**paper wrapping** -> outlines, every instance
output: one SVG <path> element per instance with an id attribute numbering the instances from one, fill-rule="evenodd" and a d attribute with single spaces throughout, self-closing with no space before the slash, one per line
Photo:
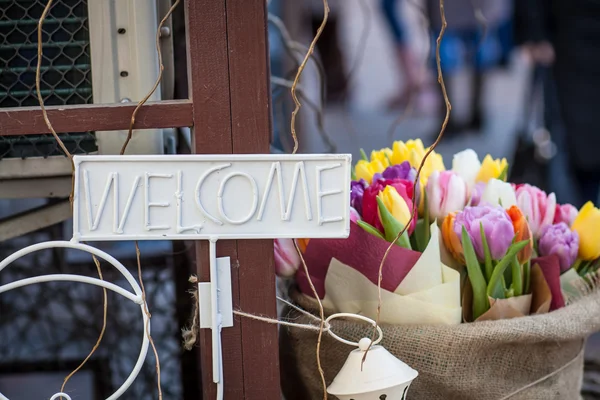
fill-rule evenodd
<path id="1" fill-rule="evenodd" d="M 359 270 L 371 282 L 376 285 L 378 280 L 379 268 L 382 259 L 390 243 L 365 231 L 354 223 L 350 223 L 350 236 L 346 239 L 314 239 L 310 241 L 304 254 L 304 258 L 309 270 L 312 281 L 321 300 L 325 295 L 325 279 L 332 259 L 336 259 L 343 264 L 351 266 Z M 396 246 L 392 246 L 382 270 L 382 287 L 392 293 L 407 275 L 421 256 L 421 253 Z M 301 266 L 295 278 L 302 294 L 314 297 L 306 276 Z"/>
<path id="2" fill-rule="evenodd" d="M 569 299 L 575 299 L 581 296 L 582 292 L 581 288 L 583 279 L 579 275 L 577 271 L 571 268 L 564 273 L 560 276 L 560 283 L 564 298 Z"/>
<path id="3" fill-rule="evenodd" d="M 382 285 L 380 322 L 390 324 L 442 324 L 447 325 L 460 324 L 462 316 L 460 301 L 460 273 L 440 262 L 439 229 L 432 224 L 430 243 L 412 268 L 406 274 L 402 272 L 395 274 L 391 270 L 387 276 L 396 277 L 401 274 L 406 276 L 390 291 L 390 280 Z M 335 257 L 330 260 L 324 283 L 324 294 L 323 303 L 324 307 L 340 312 L 356 313 L 375 319 L 379 297 L 376 282 L 377 272 L 370 278 L 357 268 L 349 265 Z"/>
<path id="4" fill-rule="evenodd" d="M 531 270 L 531 294 L 514 297 L 506 299 L 499 299 L 489 298 L 490 304 L 490 309 L 478 318 L 475 321 L 498 320 L 520 317 L 537 314 L 543 314 L 550 311 L 552 296 L 549 286 L 540 267 L 537 263 Z M 473 322 L 472 311 L 472 287 L 468 281 L 464 288 L 463 295 L 463 317 L 465 322 Z"/>
<path id="5" fill-rule="evenodd" d="M 548 284 L 550 291 L 552 294 L 552 301 L 550 311 L 556 310 L 565 306 L 565 303 L 561 288 L 561 281 L 560 262 L 558 256 L 554 254 L 554 255 L 539 257 L 531 260 L 531 266 L 538 264 Z"/>

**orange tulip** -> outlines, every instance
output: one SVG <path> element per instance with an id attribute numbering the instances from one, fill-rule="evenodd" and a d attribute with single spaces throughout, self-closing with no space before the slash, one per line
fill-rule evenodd
<path id="1" fill-rule="evenodd" d="M 532 233 L 526 218 L 519 208 L 514 205 L 507 211 L 512 221 L 515 235 L 515 242 L 521 242 L 519 241 L 529 240 L 530 244 L 522 249 L 517 255 L 519 263 L 523 264 L 532 258 L 533 246 L 533 240 Z"/>
<path id="2" fill-rule="evenodd" d="M 465 261 L 463 253 L 463 249 L 460 238 L 456 234 L 453 228 L 456 212 L 450 212 L 445 218 L 442 224 L 441 231 L 443 241 L 445 246 L 449 251 L 455 259 L 464 265 Z"/>
<path id="3" fill-rule="evenodd" d="M 296 239 L 298 246 L 302 253 L 305 253 L 310 239 Z"/>

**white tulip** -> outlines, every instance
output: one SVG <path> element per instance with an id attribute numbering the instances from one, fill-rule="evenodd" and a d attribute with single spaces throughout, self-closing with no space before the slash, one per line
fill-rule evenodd
<path id="1" fill-rule="evenodd" d="M 497 179 L 490 179 L 483 192 L 480 203 L 487 203 L 491 205 L 500 205 L 504 208 L 507 209 L 517 204 L 516 194 L 511 184 Z"/>
<path id="2" fill-rule="evenodd" d="M 475 179 L 481 167 L 481 163 L 476 152 L 470 148 L 454 154 L 452 162 L 452 170 L 458 174 L 467 184 L 470 192 L 475 185 Z"/>

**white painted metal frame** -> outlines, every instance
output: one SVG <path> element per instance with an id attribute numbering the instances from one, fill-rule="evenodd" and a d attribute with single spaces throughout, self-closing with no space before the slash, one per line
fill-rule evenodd
<path id="1" fill-rule="evenodd" d="M 33 284 L 55 281 L 63 281 L 84 283 L 102 287 L 111 290 L 133 302 L 139 305 L 144 325 L 144 331 L 141 349 L 136 363 L 130 375 L 125 381 L 107 400 L 116 400 L 129 388 L 138 375 L 143 365 L 148 351 L 149 341 L 146 327 L 149 321 L 145 311 L 145 302 L 142 295 L 142 290 L 130 272 L 116 259 L 103 251 L 88 245 L 66 241 L 51 241 L 31 245 L 13 254 L 0 262 L 0 272 L 13 262 L 20 258 L 37 251 L 54 248 L 69 248 L 88 252 L 100 258 L 115 267 L 123 276 L 132 287 L 133 293 L 109 282 L 96 278 L 70 274 L 56 274 L 44 275 L 23 279 L 0 286 L 0 294 L 15 289 Z M 70 396 L 59 392 L 52 396 L 50 400 L 59 399 L 62 395 L 65 399 L 70 400 Z M 1 392 L 0 400 L 9 400 Z"/>

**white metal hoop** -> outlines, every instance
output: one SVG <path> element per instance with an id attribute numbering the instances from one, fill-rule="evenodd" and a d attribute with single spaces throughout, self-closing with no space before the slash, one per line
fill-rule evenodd
<path id="1" fill-rule="evenodd" d="M 371 345 L 376 345 L 382 341 L 383 335 L 382 329 L 377 325 L 375 321 L 367 317 L 361 315 L 349 313 L 337 313 L 333 314 L 326 319 L 326 323 L 329 324 L 331 320 L 338 318 L 352 318 L 361 320 L 369 323 L 373 326 L 376 327 L 379 335 L 377 339 Z M 359 342 L 354 342 L 344 339 L 332 332 L 331 326 L 329 326 L 327 333 L 336 340 L 348 345 L 355 347 L 359 347 Z"/>
<path id="2" fill-rule="evenodd" d="M 88 245 L 67 241 L 51 241 L 34 244 L 16 252 L 0 262 L 0 272 L 13 262 L 22 257 L 37 251 L 52 248 L 67 248 L 79 250 L 90 253 L 104 260 L 116 268 L 130 284 L 134 294 L 114 284 L 95 278 L 77 275 L 65 274 L 58 274 L 44 275 L 24 279 L 0 286 L 0 294 L 21 287 L 33 284 L 54 281 L 64 281 L 85 283 L 105 288 L 113 291 L 139 305 L 144 323 L 142 345 L 138 359 L 131 373 L 125 381 L 107 400 L 116 400 L 129 388 L 138 375 L 144 363 L 149 347 L 149 341 L 146 329 L 149 321 L 145 311 L 145 301 L 142 295 L 142 290 L 131 273 L 117 260 L 106 252 Z M 70 400 L 69 396 L 63 393 L 57 393 L 49 400 L 54 400 L 63 396 L 66 400 Z M 0 400 L 10 400 L 1 393 L 0 393 Z"/>
<path id="3" fill-rule="evenodd" d="M 65 399 L 66 400 L 72 400 L 70 396 L 67 394 L 62 392 L 58 392 L 60 393 L 57 393 L 50 398 L 50 400 L 56 400 L 61 398 L 61 397 Z"/>

